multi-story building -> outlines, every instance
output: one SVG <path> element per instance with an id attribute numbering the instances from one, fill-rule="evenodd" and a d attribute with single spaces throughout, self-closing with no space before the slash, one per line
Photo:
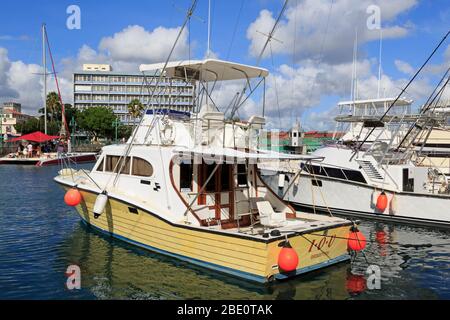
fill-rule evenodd
<path id="1" fill-rule="evenodd" d="M 21 104 L 13 102 L 5 102 L 0 109 L 0 135 L 14 135 L 18 134 L 15 128 L 15 125 L 26 121 L 33 117 L 29 115 L 23 114 L 21 108 Z"/>
<path id="2" fill-rule="evenodd" d="M 141 73 L 129 73 L 113 72 L 111 65 L 84 64 L 83 71 L 74 73 L 73 83 L 74 85 L 74 107 L 81 110 L 94 106 L 106 106 L 110 107 L 122 123 L 131 124 L 135 121 L 129 114 L 128 109 L 128 105 L 132 100 L 137 99 L 146 106 L 148 104 L 181 111 L 191 112 L 194 104 L 195 91 L 195 87 L 193 83 L 187 83 L 182 80 L 163 77 L 157 88 L 155 86 L 159 77 L 156 73 L 152 75 L 146 74 L 145 78 Z M 152 101 L 149 101 L 153 91 L 155 92 Z"/>

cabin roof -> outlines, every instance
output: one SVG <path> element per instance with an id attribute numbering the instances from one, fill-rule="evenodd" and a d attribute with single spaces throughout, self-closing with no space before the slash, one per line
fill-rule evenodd
<path id="1" fill-rule="evenodd" d="M 263 77 L 267 77 L 269 73 L 267 69 L 222 60 L 212 59 L 207 59 L 203 60 L 197 60 L 175 61 L 168 63 L 165 70 L 168 77 L 183 78 L 190 80 L 196 80 L 209 82 L 212 81 L 237 80 Z M 164 67 L 165 63 L 159 63 L 155 64 L 144 64 L 140 66 L 140 72 L 153 71 L 161 71 Z"/>

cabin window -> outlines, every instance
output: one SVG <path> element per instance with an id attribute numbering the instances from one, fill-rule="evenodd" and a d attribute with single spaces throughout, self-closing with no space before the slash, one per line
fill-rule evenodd
<path id="1" fill-rule="evenodd" d="M 116 173 L 122 166 L 122 170 L 121 173 L 124 174 L 130 174 L 131 164 L 131 158 L 129 157 L 127 157 L 125 163 L 124 162 L 123 163 L 124 159 L 123 157 L 122 160 L 119 164 L 118 169 L 117 168 Z"/>
<path id="2" fill-rule="evenodd" d="M 120 158 L 120 156 L 106 156 L 105 169 L 104 171 L 107 172 L 113 172 L 115 168 L 117 171 L 117 168 L 116 167 Z"/>
<path id="3" fill-rule="evenodd" d="M 211 175 L 215 169 L 216 165 L 216 164 L 212 165 L 207 165 L 206 168 L 206 173 L 205 178 L 204 176 L 205 182 L 209 177 L 210 179 L 205 187 L 205 191 L 208 192 L 215 192 L 216 186 L 216 180 L 217 172 L 210 178 Z M 220 169 L 219 167 L 216 171 Z"/>
<path id="4" fill-rule="evenodd" d="M 227 164 L 223 164 L 225 165 L 221 165 L 221 174 L 221 181 L 220 188 L 221 186 L 221 191 L 229 191 L 230 189 L 230 181 L 232 169 L 231 165 Z"/>
<path id="5" fill-rule="evenodd" d="M 125 158 L 118 156 L 106 156 L 105 168 L 104 172 L 112 172 L 117 173 L 122 166 L 121 174 L 130 174 L 130 157 L 127 157 L 125 163 L 124 162 Z M 99 166 L 100 169 L 103 164 L 103 159 L 101 166 Z"/>
<path id="6" fill-rule="evenodd" d="M 359 171 L 353 170 L 348 170 L 337 168 L 326 167 L 318 166 L 307 164 L 308 165 L 302 164 L 302 169 L 311 174 L 317 176 L 322 176 L 341 179 L 346 180 L 363 183 L 367 183 L 363 175 Z"/>
<path id="7" fill-rule="evenodd" d="M 96 171 L 103 172 L 104 168 L 104 158 L 103 158 L 98 166 L 97 165 Z"/>
<path id="8" fill-rule="evenodd" d="M 180 163 L 180 189 L 187 189 L 192 190 L 192 186 L 193 168 L 193 164 L 189 163 L 190 164 L 186 164 L 182 163 L 181 165 Z"/>
<path id="9" fill-rule="evenodd" d="M 137 157 L 133 157 L 132 175 L 146 177 L 151 177 L 153 174 L 153 166 L 147 161 L 141 158 Z"/>
<path id="10" fill-rule="evenodd" d="M 247 184 L 247 174 L 248 174 L 246 169 L 247 169 L 245 164 L 238 164 L 237 167 L 237 176 L 238 176 L 237 180 L 238 182 L 238 186 L 246 186 Z"/>

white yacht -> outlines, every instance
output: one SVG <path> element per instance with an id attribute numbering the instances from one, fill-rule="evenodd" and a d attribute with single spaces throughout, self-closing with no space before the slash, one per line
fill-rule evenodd
<path id="1" fill-rule="evenodd" d="M 410 102 L 399 98 L 398 103 L 404 112 L 390 113 L 381 121 L 376 106 L 373 113 L 364 106 L 368 104 L 383 107 L 385 100 L 369 100 L 343 104 L 353 106 L 353 114 L 337 116 L 337 120 L 351 123 L 352 127 L 341 141 L 333 145 L 328 145 L 311 154 L 315 159 L 308 161 L 269 163 L 259 164 L 265 181 L 286 200 L 302 208 L 307 208 L 322 212 L 397 222 L 450 228 L 450 200 L 448 178 L 438 167 L 418 166 L 417 162 L 423 160 L 417 154 L 417 144 L 414 139 L 423 135 L 425 123 L 439 123 L 445 120 L 438 115 L 411 114 L 408 110 Z M 406 130 L 412 123 L 416 124 L 411 131 Z M 389 98 L 391 104 L 396 101 Z"/>

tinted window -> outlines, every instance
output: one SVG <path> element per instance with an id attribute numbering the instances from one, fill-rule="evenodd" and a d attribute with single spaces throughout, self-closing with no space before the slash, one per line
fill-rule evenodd
<path id="1" fill-rule="evenodd" d="M 347 176 L 348 180 L 364 183 L 366 183 L 366 181 L 364 177 L 359 171 L 349 170 L 344 170 L 345 175 Z"/>
<path id="2" fill-rule="evenodd" d="M 153 168 L 151 164 L 142 158 L 134 157 L 133 158 L 132 175 L 146 177 L 151 177 L 153 174 Z"/>
<path id="3" fill-rule="evenodd" d="M 247 185 L 247 174 L 246 165 L 244 164 L 238 164 L 237 166 L 238 184 L 239 186 L 243 186 Z"/>
<path id="4" fill-rule="evenodd" d="M 351 170 L 342 170 L 338 168 L 324 167 L 307 164 L 308 165 L 302 164 L 303 170 L 311 174 L 318 176 L 325 176 L 352 181 L 363 183 L 367 183 L 364 177 L 359 171 Z"/>
<path id="5" fill-rule="evenodd" d="M 206 174 L 204 177 L 204 182 L 206 182 L 209 177 L 210 179 L 207 184 L 205 190 L 205 191 L 210 192 L 214 192 L 215 190 L 216 180 L 216 176 L 217 172 L 215 172 L 213 176 L 210 178 L 212 172 L 213 172 L 216 166 L 216 164 L 212 165 L 207 165 L 206 168 Z M 220 169 L 218 167 L 218 169 L 216 171 Z"/>
<path id="6" fill-rule="evenodd" d="M 227 164 L 223 164 L 225 165 L 221 165 L 221 191 L 229 191 L 230 189 L 230 183 L 232 169 L 231 171 L 231 165 Z"/>
<path id="7" fill-rule="evenodd" d="M 193 165 L 191 164 L 186 164 L 182 163 L 180 166 L 180 188 L 183 189 L 191 189 L 192 183 L 193 169 Z"/>

